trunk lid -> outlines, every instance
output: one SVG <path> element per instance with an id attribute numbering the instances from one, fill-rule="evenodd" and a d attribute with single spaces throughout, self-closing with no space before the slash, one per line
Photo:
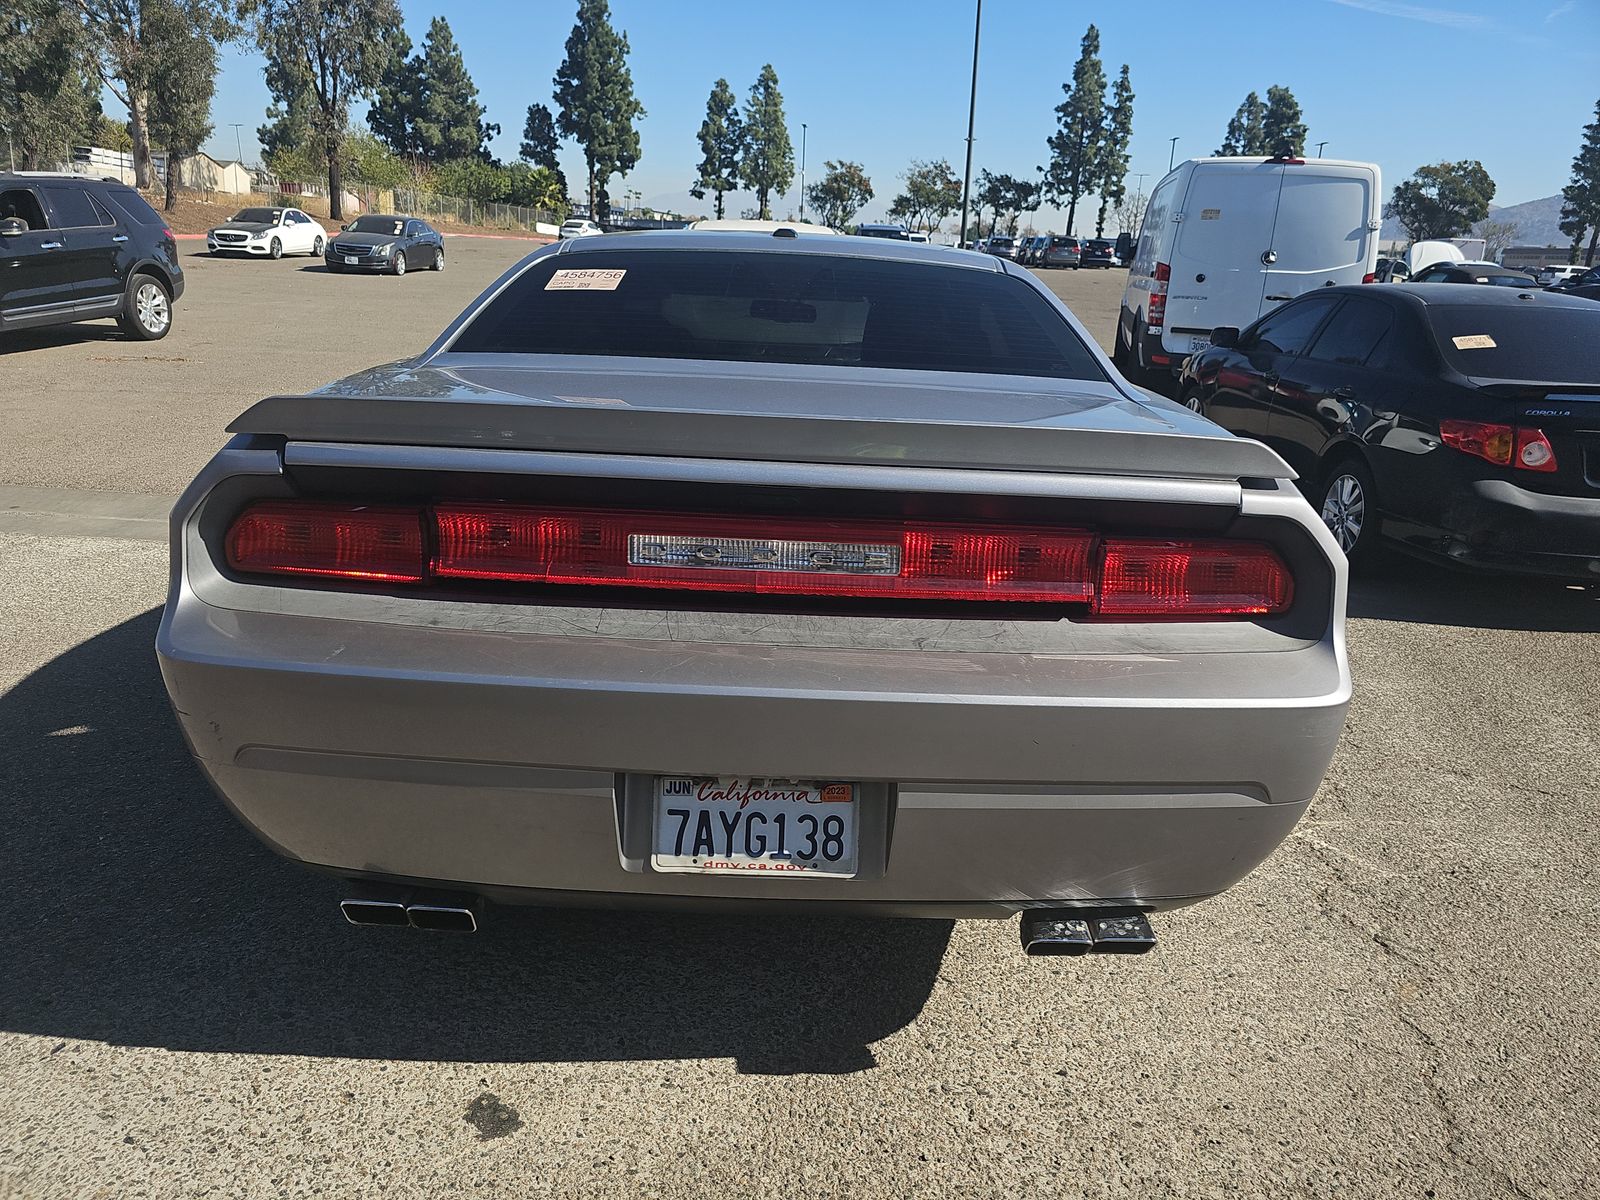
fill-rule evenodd
<path id="1" fill-rule="evenodd" d="M 771 364 L 760 365 L 547 356 L 532 364 L 522 355 L 443 355 L 423 364 L 404 362 L 374 368 L 305 395 L 274 395 L 255 404 L 229 426 L 230 432 L 283 437 L 289 441 L 532 450 L 744 460 L 1033 471 L 1182 479 L 1294 478 L 1293 471 L 1261 443 L 1235 438 L 1180 406 L 1155 398 L 1134 398 L 1109 382 Z"/>

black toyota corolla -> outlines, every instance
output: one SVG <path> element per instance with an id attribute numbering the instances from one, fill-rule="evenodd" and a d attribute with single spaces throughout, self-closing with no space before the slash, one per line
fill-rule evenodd
<path id="1" fill-rule="evenodd" d="M 1596 581 L 1600 576 L 1600 304 L 1537 289 L 1471 288 L 1441 284 L 1326 287 L 1278 307 L 1244 330 L 1215 329 L 1212 346 L 1187 360 L 1178 392 L 1187 405 L 1237 434 L 1267 442 L 1299 472 L 1301 485 L 1348 555 L 1359 556 L 1381 535 L 1417 552 L 1472 566 Z"/>
<path id="2" fill-rule="evenodd" d="M 364 270 L 404 275 L 409 269 L 425 269 L 444 270 L 445 252 L 443 237 L 426 222 L 415 217 L 368 214 L 343 227 L 328 244 L 325 261 L 329 271 Z"/>

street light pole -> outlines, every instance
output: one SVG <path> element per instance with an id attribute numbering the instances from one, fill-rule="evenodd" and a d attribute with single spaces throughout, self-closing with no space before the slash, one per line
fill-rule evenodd
<path id="1" fill-rule="evenodd" d="M 963 246 L 967 241 L 969 205 L 972 174 L 972 152 L 975 122 L 975 110 L 981 24 L 981 0 L 976 0 L 973 60 L 969 106 L 969 123 L 966 145 L 965 169 L 963 188 L 960 242 Z"/>
<path id="2" fill-rule="evenodd" d="M 242 145 L 241 136 L 239 132 L 243 123 L 230 123 L 236 132 L 236 148 L 238 157 L 237 161 L 242 165 Z"/>
<path id="3" fill-rule="evenodd" d="M 805 216 L 806 184 L 806 146 L 807 124 L 802 121 L 802 156 L 800 174 L 800 220 L 804 222 Z"/>
<path id="4" fill-rule="evenodd" d="M 1181 139 L 1176 136 L 1170 139 L 1169 156 L 1169 173 L 1172 169 L 1175 155 L 1175 148 L 1177 141 Z"/>
<path id="5" fill-rule="evenodd" d="M 1323 148 L 1329 143 L 1325 140 L 1318 143 L 1318 151 L 1317 158 L 1323 158 Z"/>

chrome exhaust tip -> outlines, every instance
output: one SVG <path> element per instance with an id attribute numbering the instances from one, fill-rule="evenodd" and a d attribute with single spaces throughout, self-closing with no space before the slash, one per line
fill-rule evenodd
<path id="1" fill-rule="evenodd" d="M 348 898 L 340 901 L 340 910 L 349 924 L 360 926 L 377 926 L 404 927 L 410 924 L 406 906 L 401 900 L 362 898 Z"/>
<path id="2" fill-rule="evenodd" d="M 1022 912 L 1020 929 L 1022 948 L 1028 956 L 1079 956 L 1090 952 L 1095 946 L 1088 921 L 1066 912 L 1049 910 L 1030 910 Z"/>
<path id="3" fill-rule="evenodd" d="M 1146 917 L 1141 913 L 1127 910 L 1041 909 L 1023 911 L 1020 920 L 1020 934 L 1023 951 L 1030 956 L 1076 956 L 1092 953 L 1141 954 L 1156 948 L 1156 936 Z"/>
<path id="4" fill-rule="evenodd" d="M 405 912 L 410 924 L 417 929 L 441 932 L 472 933 L 479 930 L 481 903 L 476 897 L 448 894 L 422 894 L 414 898 L 406 905 Z"/>

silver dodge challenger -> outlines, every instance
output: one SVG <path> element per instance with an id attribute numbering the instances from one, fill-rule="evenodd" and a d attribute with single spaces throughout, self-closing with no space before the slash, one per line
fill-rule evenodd
<path id="1" fill-rule="evenodd" d="M 1306 809 L 1333 755 L 1352 690 L 1343 641 L 1346 562 L 1275 453 L 1122 381 L 1067 309 L 1027 271 L 989 255 L 780 229 L 771 235 L 689 231 L 593 237 L 541 248 L 497 280 L 419 357 L 360 373 L 311 393 L 264 398 L 231 424 L 232 439 L 183 494 L 172 519 L 172 576 L 157 649 L 174 708 L 198 764 L 239 818 L 278 853 L 351 881 L 342 909 L 351 922 L 471 931 L 489 902 L 777 909 L 965 918 L 1017 915 L 1030 953 L 1140 952 L 1155 943 L 1146 914 L 1219 894 L 1272 853 Z"/>

